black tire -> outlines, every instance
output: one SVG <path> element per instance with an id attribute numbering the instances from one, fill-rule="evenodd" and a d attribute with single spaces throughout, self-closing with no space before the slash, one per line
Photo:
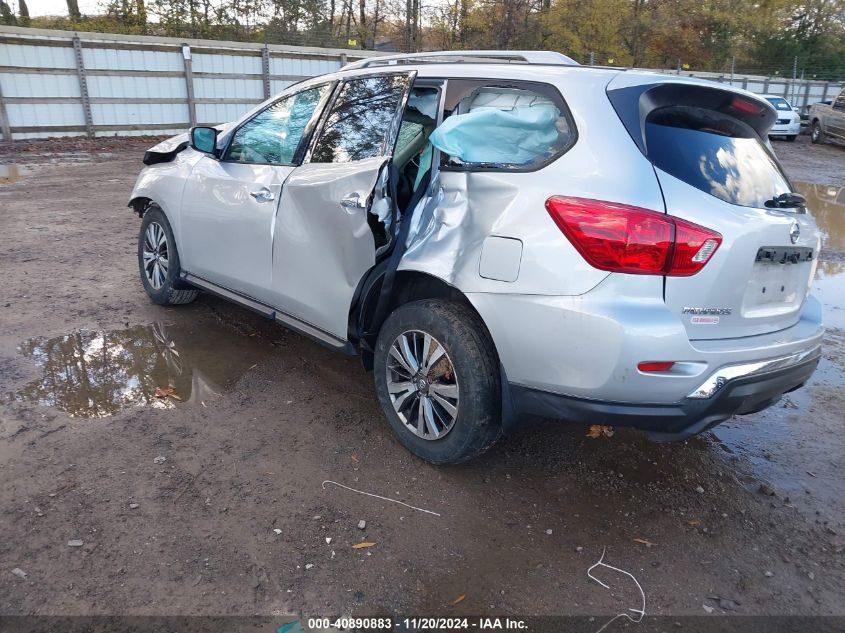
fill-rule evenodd
<path id="1" fill-rule="evenodd" d="M 811 129 L 811 142 L 815 144 L 822 144 L 824 141 L 823 135 L 819 121 L 813 121 Z"/>
<path id="2" fill-rule="evenodd" d="M 500 369 L 495 350 L 484 325 L 472 310 L 462 304 L 438 300 L 420 300 L 400 306 L 386 320 L 379 333 L 374 356 L 375 385 L 379 401 L 390 425 L 403 445 L 419 458 L 434 464 L 453 464 L 466 461 L 484 452 L 493 445 L 502 433 Z M 453 369 L 452 379 L 459 387 L 456 413 L 453 424 L 443 436 L 435 439 L 426 439 L 415 434 L 398 415 L 388 390 L 388 372 L 393 371 L 388 363 L 396 364 L 390 354 L 391 347 L 400 336 L 409 332 L 429 334 L 446 351 L 446 361 Z M 427 377 L 439 366 L 435 362 Z"/>
<path id="3" fill-rule="evenodd" d="M 796 135 L 788 135 L 784 138 L 789 142 L 794 142 L 796 139 Z"/>
<path id="4" fill-rule="evenodd" d="M 180 279 L 180 262 L 173 233 L 166 215 L 157 205 L 151 205 L 144 213 L 138 239 L 138 248 L 137 252 L 140 277 L 145 290 L 150 298 L 156 303 L 162 305 L 176 305 L 190 303 L 197 297 L 198 291 L 185 285 Z M 155 254 L 162 256 L 159 261 L 166 262 L 166 270 L 161 266 L 156 269 L 153 264 L 150 269 L 145 268 L 144 252 L 152 246 Z M 158 251 L 148 238 L 148 231 L 157 232 L 156 225 L 163 232 L 164 242 L 158 241 Z"/>

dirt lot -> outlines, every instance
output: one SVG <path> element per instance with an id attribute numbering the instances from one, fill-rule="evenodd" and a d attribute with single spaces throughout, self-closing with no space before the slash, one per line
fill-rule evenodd
<path id="1" fill-rule="evenodd" d="M 647 615 L 743 614 L 845 615 L 845 436 L 842 432 L 845 306 L 845 148 L 810 146 L 804 137 L 794 144 L 774 143 L 788 170 L 812 199 L 826 239 L 817 289 L 831 318 L 823 362 L 810 384 L 767 412 L 736 419 L 684 444 L 656 445 L 634 432 L 619 429 L 611 438 L 589 439 L 584 427 L 543 420 L 526 424 L 481 458 L 463 467 L 435 468 L 413 458 L 394 439 L 378 408 L 371 379 L 356 359 L 342 358 L 241 308 L 205 295 L 190 306 L 168 310 L 149 303 L 139 283 L 134 250 L 139 221 L 125 206 L 146 141 L 31 143 L 0 147 L 6 182 L 0 186 L 0 384 L 0 614 L 500 614 L 577 614 L 607 617 L 640 604 L 635 584 L 624 576 L 609 574 L 610 591 L 587 578 L 587 569 L 606 551 L 606 562 L 634 574 L 645 592 Z M 426 513 L 324 483 L 326 479 L 438 513 Z M 155 389 L 170 384 L 180 399 L 155 397 Z"/>

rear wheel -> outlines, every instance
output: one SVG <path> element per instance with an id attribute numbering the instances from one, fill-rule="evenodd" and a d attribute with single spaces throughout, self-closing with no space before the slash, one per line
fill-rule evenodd
<path id="1" fill-rule="evenodd" d="M 156 303 L 163 305 L 173 305 L 190 303 L 196 298 L 198 291 L 189 287 L 184 287 L 184 283 L 180 281 L 180 262 L 172 230 L 165 214 L 158 206 L 152 205 L 144 213 L 138 240 L 138 259 L 141 281 L 149 297 Z"/>
<path id="2" fill-rule="evenodd" d="M 374 373 L 378 398 L 389 423 L 403 445 L 420 458 L 435 464 L 459 463 L 477 456 L 494 444 L 501 434 L 499 367 L 493 346 L 478 316 L 461 304 L 437 300 L 424 300 L 405 304 L 391 314 L 382 327 L 376 344 Z"/>
<path id="3" fill-rule="evenodd" d="M 811 139 L 812 143 L 817 144 L 823 143 L 823 137 L 821 127 L 819 121 L 815 121 L 812 123 L 811 134 Z"/>
<path id="4" fill-rule="evenodd" d="M 785 137 L 788 142 L 794 142 L 796 139 L 796 135 L 788 135 Z"/>

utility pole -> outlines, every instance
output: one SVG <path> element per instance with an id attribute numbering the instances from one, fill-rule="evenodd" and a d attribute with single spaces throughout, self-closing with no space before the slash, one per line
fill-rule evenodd
<path id="1" fill-rule="evenodd" d="M 589 60 L 589 64 L 590 66 L 594 66 L 595 64 L 595 52 L 593 51 L 590 52 Z"/>
<path id="2" fill-rule="evenodd" d="M 682 66 L 681 62 L 681 58 L 678 58 L 677 61 L 677 67 L 676 74 L 679 75 L 680 75 Z"/>
<path id="3" fill-rule="evenodd" d="M 732 56 L 731 63 L 731 68 L 730 85 L 732 86 L 734 82 L 735 68 L 735 56 Z"/>
<path id="4" fill-rule="evenodd" d="M 790 99 L 790 103 L 794 103 L 795 90 L 797 78 L 798 56 L 795 56 L 794 58 L 792 83 Z"/>

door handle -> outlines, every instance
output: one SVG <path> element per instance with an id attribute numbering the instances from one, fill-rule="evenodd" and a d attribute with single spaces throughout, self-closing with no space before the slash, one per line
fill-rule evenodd
<path id="1" fill-rule="evenodd" d="M 340 202 L 341 206 L 345 208 L 352 209 L 364 209 L 366 206 L 365 199 L 362 199 L 358 192 L 352 192 L 344 197 Z"/>
<path id="2" fill-rule="evenodd" d="M 273 201 L 275 199 L 275 195 L 269 188 L 265 187 L 261 187 L 260 189 L 250 192 L 250 194 L 256 201 L 260 203 Z"/>

